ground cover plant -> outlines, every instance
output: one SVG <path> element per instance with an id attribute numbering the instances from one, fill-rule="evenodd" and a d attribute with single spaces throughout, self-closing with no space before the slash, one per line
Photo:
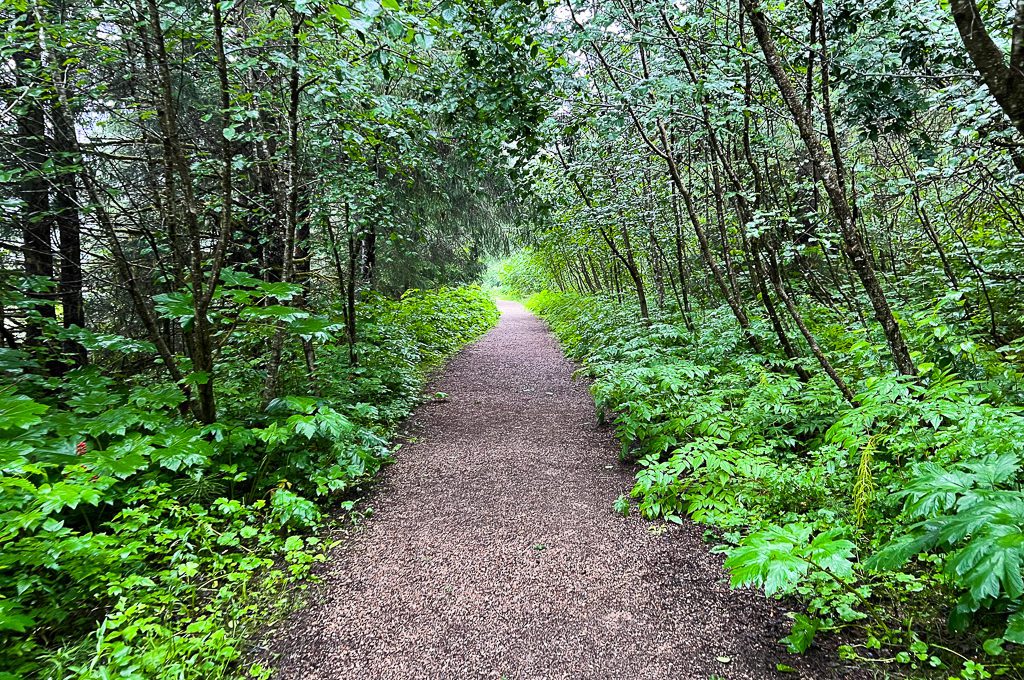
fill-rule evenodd
<path id="1" fill-rule="evenodd" d="M 315 531 L 333 511 L 353 505 L 357 488 L 391 460 L 394 428 L 419 400 L 427 372 L 494 324 L 498 311 L 478 287 L 407 292 L 399 301 L 378 297 L 363 302 L 356 364 L 351 364 L 345 339 L 320 330 L 317 389 L 310 391 L 307 375 L 282 375 L 282 393 L 262 407 L 239 398 L 212 423 L 200 426 L 181 411 L 185 396 L 174 384 L 148 376 L 113 378 L 93 366 L 71 369 L 58 380 L 40 377 L 24 354 L 3 349 L 6 386 L 0 396 L 2 518 L 0 574 L 2 649 L 0 663 L 6 677 L 222 677 L 237 672 L 245 638 L 281 604 L 280 589 L 305 576 L 325 549 Z M 88 348 L 111 347 L 122 355 L 152 356 L 152 347 L 111 336 L 91 336 Z M 217 397 L 260 393 L 250 373 L 240 372 L 218 382 Z M 338 318 L 303 315 L 298 334 L 315 318 L 325 328 L 345 326 Z M 260 332 L 259 325 L 248 324 L 229 332 L 247 335 Z"/>
<path id="2" fill-rule="evenodd" d="M 886 662 L 910 675 L 930 669 L 972 677 L 1019 672 L 1024 631 L 1024 591 L 1021 587 L 1022 407 L 1006 396 L 1018 394 L 1020 373 L 1006 371 L 969 381 L 955 372 L 961 360 L 984 369 L 984 358 L 949 354 L 950 340 L 936 348 L 937 360 L 918 381 L 887 375 L 868 361 L 850 363 L 849 374 L 860 374 L 854 405 L 847 402 L 826 375 L 803 382 L 746 349 L 743 335 L 730 325 L 728 310 L 714 310 L 697 330 L 689 331 L 675 313 L 653 316 L 649 325 L 638 321 L 635 308 L 606 298 L 565 293 L 540 293 L 530 299 L 530 307 L 546 318 L 569 354 L 593 380 L 592 391 L 599 414 L 613 423 L 622 445 L 621 457 L 638 465 L 635 487 L 616 504 L 616 510 L 679 523 L 685 517 L 718 527 L 733 587 L 760 587 L 768 596 L 797 595 L 806 606 L 783 643 L 793 651 L 805 651 L 820 632 L 854 628 L 858 634 L 841 650 L 844 655 Z"/>

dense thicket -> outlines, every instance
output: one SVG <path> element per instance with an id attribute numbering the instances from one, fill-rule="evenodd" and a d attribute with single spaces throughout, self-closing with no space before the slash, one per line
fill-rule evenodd
<path id="1" fill-rule="evenodd" d="M 524 194 L 517 189 L 524 162 L 536 149 L 549 54 L 528 38 L 538 5 L 513 2 L 214 2 L 17 0 L 0 5 L 0 372 L 0 677 L 218 677 L 249 672 L 239 663 L 243 634 L 272 613 L 283 582 L 305 575 L 321 544 L 309 533 L 329 508 L 352 508 L 358 487 L 389 459 L 395 426 L 417 400 L 425 373 L 496 321 L 495 305 L 477 288 L 449 288 L 477 279 L 484 254 L 503 245 Z"/>
<path id="2" fill-rule="evenodd" d="M 599 404 L 614 414 L 626 456 L 642 461 L 634 494 L 644 515 L 674 519 L 685 513 L 727 527 L 734 583 L 761 585 L 770 594 L 801 592 L 810 603 L 787 642 L 802 650 L 818 629 L 853 627 L 862 633 L 846 653 L 926 668 L 945 663 L 966 678 L 1015 669 L 1024 639 L 1024 537 L 1020 350 L 1024 342 L 1021 87 L 1024 64 L 1024 4 L 1007 2 L 910 3 L 897 0 L 780 3 L 740 0 L 669 3 L 597 0 L 562 4 L 552 12 L 549 38 L 567 49 L 568 66 L 556 72 L 561 104 L 549 120 L 550 140 L 540 159 L 539 195 L 549 210 L 548 222 L 530 233 L 529 248 L 501 266 L 497 277 L 513 292 L 562 291 L 534 300 L 575 356 L 588 362 Z"/>

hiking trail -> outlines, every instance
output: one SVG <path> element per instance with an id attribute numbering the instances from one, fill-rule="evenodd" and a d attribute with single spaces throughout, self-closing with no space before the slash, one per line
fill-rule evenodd
<path id="1" fill-rule="evenodd" d="M 420 407 L 407 425 L 413 442 L 402 447 L 369 500 L 375 513 L 331 554 L 323 572 L 324 583 L 311 587 L 308 605 L 275 628 L 268 643 L 281 679 L 416 678 L 559 678 L 700 679 L 855 677 L 854 670 L 838 668 L 833 651 L 823 650 L 801 657 L 788 654 L 776 641 L 789 632 L 783 606 L 754 592 L 730 590 L 721 557 L 710 553 L 702 528 L 689 522 L 668 527 L 612 513 L 613 500 L 632 486 L 631 471 L 617 460 L 618 445 L 610 428 L 597 427 L 592 399 L 544 323 L 516 303 L 502 301 L 500 324 L 453 359 L 431 384 L 449 397 Z M 799 672 L 778 673 L 778 662 Z"/>

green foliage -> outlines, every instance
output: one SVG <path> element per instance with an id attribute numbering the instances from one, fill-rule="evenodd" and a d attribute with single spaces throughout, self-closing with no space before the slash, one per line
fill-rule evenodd
<path id="1" fill-rule="evenodd" d="M 638 462 L 632 496 L 644 517 L 678 521 L 683 515 L 724 528 L 726 563 L 734 587 L 756 586 L 771 596 L 799 595 L 808 609 L 794 617 L 793 632 L 782 641 L 793 651 L 804 651 L 820 631 L 855 626 L 877 645 L 908 646 L 935 626 L 928 622 L 945 612 L 954 631 L 973 634 L 1008 658 L 1019 658 L 1024 628 L 1024 490 L 1024 422 L 1017 404 L 987 395 L 1007 393 L 1008 379 L 997 371 L 984 381 L 970 381 L 932 365 L 923 379 L 914 381 L 881 372 L 865 373 L 854 405 L 846 403 L 830 381 L 817 374 L 804 384 L 791 374 L 767 369 L 764 358 L 753 355 L 736 332 L 722 332 L 730 310 L 716 310 L 699 330 L 689 331 L 670 311 L 641 324 L 633 307 L 605 298 L 545 292 L 532 297 L 527 304 L 547 320 L 567 351 L 590 377 L 599 419 L 611 419 L 622 444 L 622 456 Z M 951 338 L 943 336 L 934 348 L 936 358 L 945 354 Z M 933 652 L 923 653 L 926 664 L 943 663 Z M 915 620 L 926 628 L 911 635 L 906 632 Z"/>
<path id="2" fill-rule="evenodd" d="M 506 258 L 491 263 L 485 275 L 485 282 L 499 291 L 500 295 L 510 299 L 523 300 L 531 296 L 555 285 L 542 257 L 529 249 L 523 249 Z"/>
<path id="3" fill-rule="evenodd" d="M 393 315 L 389 319 L 410 333 L 421 353 L 420 363 L 428 367 L 436 367 L 457 348 L 477 338 L 497 322 L 499 314 L 492 300 L 476 286 L 468 286 L 457 288 L 446 288 L 430 291 L 411 290 L 403 293 L 400 304 L 393 307 Z"/>
<path id="4" fill-rule="evenodd" d="M 843 531 L 838 529 L 822 532 L 812 536 L 814 530 L 810 525 L 790 524 L 782 527 L 773 526 L 745 537 L 735 549 L 731 550 L 725 566 L 730 570 L 732 586 L 754 585 L 764 590 L 767 595 L 792 593 L 800 582 L 814 569 L 838 577 L 850 577 L 853 572 L 852 556 L 856 545 L 842 537 Z"/>
<path id="5" fill-rule="evenodd" d="M 952 586 L 962 593 L 951 615 L 950 623 L 953 628 L 962 630 L 978 610 L 1010 611 L 1003 639 L 1024 645 L 1024 497 L 1020 481 L 1024 476 L 1020 461 L 1014 454 L 989 455 L 947 467 L 934 463 L 922 463 L 914 466 L 908 484 L 895 495 L 905 499 L 904 514 L 910 520 L 921 520 L 873 556 L 868 563 L 871 568 L 891 570 L 904 566 L 913 555 L 933 551 L 944 553 L 944 574 Z"/>
<path id="6" fill-rule="evenodd" d="M 346 346 L 330 335 L 337 322 L 325 315 L 273 313 L 273 319 L 324 319 L 327 323 L 309 337 L 320 338 L 321 370 L 337 371 L 339 379 L 320 381 L 318 395 L 309 394 L 308 376 L 289 365 L 284 379 L 295 395 L 276 398 L 263 410 L 248 409 L 243 398 L 228 404 L 218 422 L 201 427 L 182 414 L 183 391 L 148 374 L 132 378 L 93 366 L 70 371 L 60 381 L 38 376 L 13 350 L 0 350 L 7 384 L 0 392 L 0 668 L 17 676 L 104 678 L 218 678 L 239 674 L 243 637 L 282 604 L 279 592 L 307 575 L 325 548 L 313 533 L 332 509 L 351 502 L 363 484 L 391 459 L 388 440 L 397 422 L 418 401 L 427 371 L 493 325 L 498 315 L 489 297 L 477 288 L 411 292 L 399 300 L 373 299 L 361 305 L 359 365 L 348 367 Z M 258 390 L 259 382 L 241 367 L 240 355 L 228 353 L 218 366 L 221 397 Z M 260 337 L 265 315 L 243 315 L 237 334 Z M 238 303 L 258 287 L 243 284 L 224 293 Z M 174 300 L 168 296 L 164 313 L 177 313 Z"/>

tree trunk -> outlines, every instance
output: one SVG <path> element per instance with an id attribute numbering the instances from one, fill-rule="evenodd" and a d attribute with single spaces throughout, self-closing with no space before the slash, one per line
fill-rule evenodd
<path id="1" fill-rule="evenodd" d="M 350 206 L 347 200 L 344 206 L 344 215 L 345 225 L 348 241 L 348 271 L 346 297 L 346 317 L 349 354 L 349 362 L 353 367 L 357 362 L 357 357 L 355 349 L 355 344 L 357 339 L 356 332 L 355 301 L 356 287 L 357 255 L 355 237 L 351 223 Z"/>
<path id="2" fill-rule="evenodd" d="M 44 16 L 42 6 L 37 1 L 33 7 L 39 29 L 38 48 L 43 68 L 47 71 L 53 87 L 53 95 L 49 111 L 53 134 L 53 158 L 58 170 L 53 185 L 53 199 L 52 212 L 58 235 L 59 280 L 57 294 L 61 304 L 63 328 L 67 329 L 73 327 L 84 328 L 86 323 L 83 295 L 83 275 L 81 259 L 81 225 L 75 166 L 81 162 L 70 105 L 63 77 L 47 45 L 43 22 Z M 88 360 L 87 351 L 81 344 L 72 340 L 65 340 L 62 344 L 64 359 L 77 366 L 85 365 Z M 59 13 L 52 19 L 58 23 L 64 19 Z"/>
<path id="3" fill-rule="evenodd" d="M 975 0 L 949 0 L 951 13 L 969 57 L 980 73 L 987 88 L 1019 133 L 1024 136 L 1024 2 L 1017 2 L 1013 21 L 1010 54 L 1006 55 L 996 44 L 985 27 Z M 1009 56 L 1009 67 L 1005 62 Z"/>
<path id="4" fill-rule="evenodd" d="M 36 278 L 31 296 L 40 303 L 34 308 L 43 319 L 56 319 L 55 296 L 51 285 L 54 278 L 54 260 L 51 240 L 53 223 L 50 211 L 48 182 L 43 170 L 47 157 L 45 111 L 30 92 L 23 100 L 16 114 L 16 130 L 21 149 L 17 161 L 24 174 L 18 185 L 18 196 L 22 203 L 19 219 L 21 224 L 23 252 L 23 271 L 26 276 Z M 34 46 L 16 52 L 14 58 L 16 87 L 28 89 L 32 87 L 37 76 L 31 73 L 32 64 L 40 62 L 39 48 Z M 26 343 L 35 345 L 41 342 L 42 330 L 39 323 L 30 321 L 26 329 Z"/>
<path id="5" fill-rule="evenodd" d="M 903 375 L 916 376 L 917 372 L 901 331 L 875 273 L 855 224 L 854 214 L 848 201 L 839 166 L 828 161 L 824 147 L 815 130 L 809 114 L 801 101 L 791 80 L 784 69 L 775 44 L 757 0 L 742 0 L 765 59 L 766 65 L 797 127 L 831 203 L 843 239 L 844 249 L 867 294 L 888 343 L 896 369 Z"/>

